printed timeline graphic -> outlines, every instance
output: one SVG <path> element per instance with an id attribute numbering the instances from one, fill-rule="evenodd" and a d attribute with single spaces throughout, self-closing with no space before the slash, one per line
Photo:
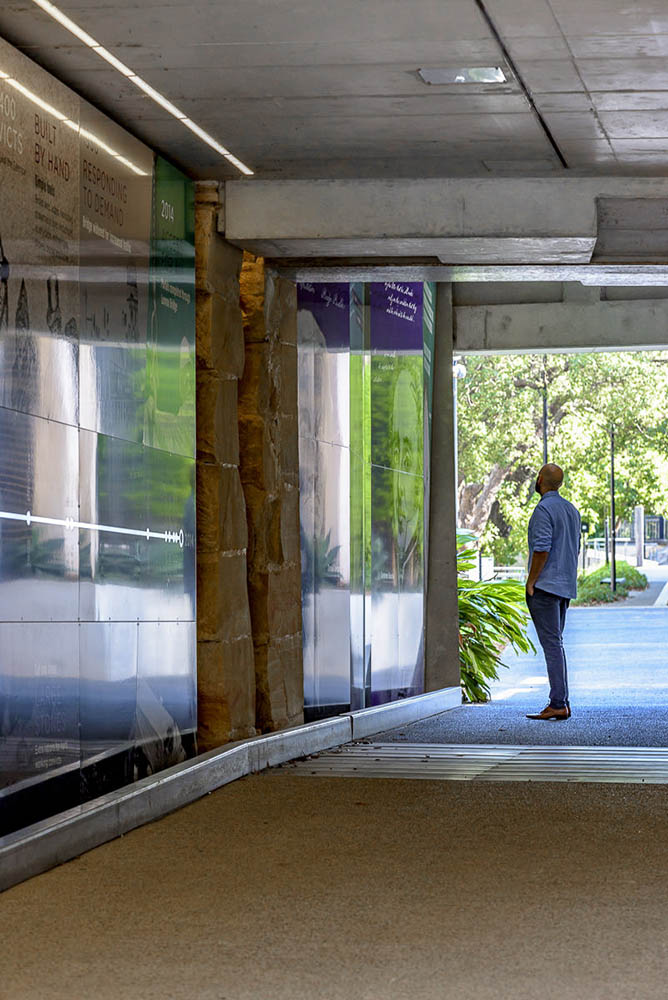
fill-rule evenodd
<path id="1" fill-rule="evenodd" d="M 148 539 L 158 539 L 164 542 L 176 544 L 183 548 L 185 540 L 183 527 L 177 531 L 156 531 L 149 528 L 143 529 L 134 529 L 126 527 L 105 525 L 79 521 L 70 517 L 65 519 L 33 515 L 29 510 L 24 514 L 14 513 L 0 510 L 0 520 L 23 521 L 28 527 L 32 524 L 41 524 L 64 527 L 66 530 L 87 529 L 105 533 L 128 535 Z"/>

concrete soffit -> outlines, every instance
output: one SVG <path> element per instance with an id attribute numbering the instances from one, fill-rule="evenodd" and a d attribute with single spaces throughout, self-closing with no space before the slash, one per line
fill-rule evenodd
<path id="1" fill-rule="evenodd" d="M 505 280 L 577 280 L 587 284 L 668 284 L 668 177 L 571 177 L 378 180 L 338 180 L 229 182 L 225 184 L 225 237 L 233 244 L 272 259 L 293 279 L 325 280 L 344 276 L 354 280 L 380 280 L 393 277 L 448 281 Z"/>

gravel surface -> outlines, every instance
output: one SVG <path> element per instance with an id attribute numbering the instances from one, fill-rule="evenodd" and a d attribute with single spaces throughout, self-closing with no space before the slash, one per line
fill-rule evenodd
<path id="1" fill-rule="evenodd" d="M 545 699 L 533 698 L 471 706 L 463 706 L 411 725 L 398 728 L 373 737 L 374 742 L 445 743 L 480 744 L 601 746 L 668 746 L 668 705 L 660 708 L 640 707 L 608 707 L 574 704 L 572 719 L 562 722 L 539 722 L 527 720 L 524 713 L 539 711 L 544 707 Z"/>
<path id="2" fill-rule="evenodd" d="M 574 608 L 568 614 L 564 640 L 569 667 L 572 719 L 562 722 L 538 722 L 526 720 L 525 713 L 541 711 L 549 699 L 544 660 L 532 625 L 529 630 L 539 653 L 516 656 L 508 650 L 503 657 L 510 669 L 501 669 L 499 681 L 493 685 L 491 702 L 484 705 L 464 706 L 409 726 L 375 736 L 376 742 L 397 741 L 437 743 L 548 745 L 668 746 L 668 608 L 639 608 L 627 607 Z"/>

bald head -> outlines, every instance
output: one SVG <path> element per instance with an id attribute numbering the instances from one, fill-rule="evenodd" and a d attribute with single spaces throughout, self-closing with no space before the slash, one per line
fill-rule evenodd
<path id="1" fill-rule="evenodd" d="M 559 490 L 563 482 L 564 474 L 562 469 L 556 464 L 549 463 L 543 466 L 538 475 L 537 486 L 538 492 L 542 493 L 555 490 Z"/>

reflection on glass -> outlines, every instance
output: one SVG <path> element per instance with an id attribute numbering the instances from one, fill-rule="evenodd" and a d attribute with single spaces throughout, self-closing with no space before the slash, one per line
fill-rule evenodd
<path id="1" fill-rule="evenodd" d="M 76 425 L 78 417 L 78 384 L 77 380 L 79 319 L 78 267 L 79 163 L 79 141 L 77 133 L 80 101 L 75 95 L 0 39 L 0 70 L 22 90 L 2 82 L 0 185 L 2 196 L 0 207 L 0 406 Z M 74 129 L 63 124 L 64 116 L 74 125 Z M 58 118 L 47 111 L 57 109 Z"/>
<path id="2" fill-rule="evenodd" d="M 315 440 L 307 437 L 299 438 L 300 513 L 302 608 L 304 695 L 305 705 L 311 706 L 316 705 L 315 686 L 315 515 L 316 478 L 317 468 L 317 446 Z M 303 402 L 302 387 L 302 380 L 300 376 L 299 389 L 300 410 Z"/>
<path id="3" fill-rule="evenodd" d="M 194 458 L 195 373 L 194 188 L 186 177 L 159 156 L 156 161 L 153 202 L 151 271 L 148 345 L 147 398 L 143 439 L 146 445 Z"/>
<path id="4" fill-rule="evenodd" d="M 317 479 L 318 487 L 316 496 L 314 554 L 315 636 L 315 700 L 317 705 L 349 706 L 350 702 L 350 515 L 349 507 L 350 471 L 348 450 L 325 442 L 317 442 Z"/>
<path id="5" fill-rule="evenodd" d="M 144 480 L 146 484 L 146 525 L 156 532 L 167 532 L 173 541 L 161 542 L 157 540 L 147 548 L 145 583 L 152 595 L 153 607 L 148 609 L 144 616 L 153 620 L 195 620 L 195 463 L 193 459 L 149 448 L 144 448 Z"/>
<path id="6" fill-rule="evenodd" d="M 351 709 L 356 710 L 370 703 L 370 648 L 365 627 L 365 597 L 367 520 L 366 499 L 370 494 L 366 487 L 368 448 L 365 389 L 368 354 L 365 349 L 368 338 L 367 288 L 362 284 L 351 284 L 350 299 L 350 546 L 351 570 Z"/>
<path id="7" fill-rule="evenodd" d="M 299 285 L 299 343 L 300 435 L 314 436 L 319 440 L 348 446 L 350 433 L 349 420 L 349 297 L 347 285 Z"/>
<path id="8" fill-rule="evenodd" d="M 0 719 L 0 748 L 1 752 L 0 789 L 35 780 L 79 766 L 80 754 L 79 723 L 79 670 L 78 627 L 76 623 L 0 623 L 0 704 L 3 710 Z"/>
<path id="9" fill-rule="evenodd" d="M 421 498 L 423 485 L 421 478 L 389 469 L 372 466 L 371 588 L 372 602 L 372 694 L 374 703 L 414 693 L 420 666 L 423 594 L 423 530 Z"/>
<path id="10" fill-rule="evenodd" d="M 129 622 L 96 623 L 83 623 L 80 628 L 80 711 L 82 755 L 85 759 L 130 748 L 134 740 L 137 694 L 137 624 Z"/>
<path id="11" fill-rule="evenodd" d="M 86 428 L 134 442 L 141 442 L 143 434 L 146 370 L 146 335 L 148 300 L 148 258 L 151 227 L 152 153 L 86 102 L 81 103 L 81 169 L 80 173 L 81 317 L 80 374 L 81 425 Z M 130 169 L 110 153 L 111 149 L 120 151 L 128 160 L 137 164 L 142 174 Z M 94 136 L 100 136 L 102 143 L 94 141 Z"/>
<path id="12" fill-rule="evenodd" d="M 371 351 L 369 383 L 371 488 L 370 561 L 371 624 L 367 626 L 371 636 L 371 695 L 373 704 L 419 693 L 423 682 L 424 525 L 424 441 L 423 286 L 418 283 L 385 282 L 369 286 Z"/>
<path id="13" fill-rule="evenodd" d="M 195 657 L 196 627 L 194 622 L 145 622 L 138 625 L 138 652 L 136 742 L 141 754 L 146 774 L 180 762 L 186 758 L 187 752 L 183 737 L 196 729 L 196 681 L 190 666 Z"/>
<path id="14" fill-rule="evenodd" d="M 424 302 L 431 309 L 430 288 L 426 300 L 422 284 L 389 282 L 369 285 L 299 285 L 299 384 L 305 701 L 311 715 L 346 702 L 356 708 L 418 693 L 423 685 L 425 378 L 423 351 Z"/>
<path id="15" fill-rule="evenodd" d="M 373 463 L 378 465 L 421 476 L 423 471 L 424 444 L 423 439 L 423 365 L 421 356 L 405 355 L 373 354 L 371 360 L 371 443 Z"/>
<path id="16" fill-rule="evenodd" d="M 196 726 L 194 433 L 195 417 L 194 186 L 181 173 L 154 157 L 154 153 L 0 39 L 0 69 L 21 86 L 8 90 L 0 117 L 22 141 L 4 142 L 0 165 L 0 545 L 0 803 L 15 827 L 49 813 L 42 799 L 58 810 L 184 757 Z"/>
<path id="17" fill-rule="evenodd" d="M 349 413 L 350 360 L 348 349 L 349 296 L 347 285 L 299 285 L 298 329 L 299 333 L 298 362 L 303 639 L 305 704 L 307 717 L 334 714 L 350 705 L 351 694 L 350 571 L 350 490 Z"/>
<path id="18" fill-rule="evenodd" d="M 78 437 L 76 429 L 10 410 L 0 408 L 0 620 L 21 621 L 77 620 L 79 556 L 78 532 L 68 525 L 78 518 Z"/>

